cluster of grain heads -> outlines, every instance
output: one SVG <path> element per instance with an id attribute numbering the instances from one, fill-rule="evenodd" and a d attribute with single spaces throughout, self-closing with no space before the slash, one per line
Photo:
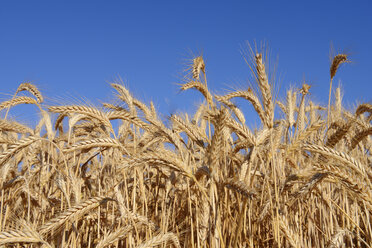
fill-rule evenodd
<path id="1" fill-rule="evenodd" d="M 165 120 L 160 118 L 153 104 L 140 101 L 120 81 L 112 84 L 118 99 L 101 107 L 74 105 L 44 107 L 42 95 L 34 85 L 29 83 L 21 84 L 12 99 L 0 102 L 0 178 L 0 246 L 7 247 L 216 247 L 343 247 L 372 247 L 372 191 L 371 126 L 372 106 L 368 103 L 359 105 L 354 112 L 342 108 L 341 93 L 337 88 L 334 107 L 319 106 L 310 100 L 310 86 L 304 83 L 300 90 L 288 89 L 283 102 L 274 98 L 263 54 L 254 52 L 251 67 L 257 86 L 220 95 L 213 95 L 208 87 L 204 60 L 201 56 L 192 60 L 189 76 L 180 90 L 196 89 L 206 101 L 197 108 L 194 115 L 178 113 Z M 7 117 L 14 105 L 34 104 L 42 117 L 36 127 L 29 127 Z M 248 113 L 233 102 L 238 97 L 252 105 L 262 124 L 254 131 L 247 126 Z M 339 65 L 347 61 L 346 57 L 336 56 L 331 75 L 332 80 Z M 274 115 L 276 105 L 284 114 Z M 322 113 L 329 110 L 328 116 Z"/>

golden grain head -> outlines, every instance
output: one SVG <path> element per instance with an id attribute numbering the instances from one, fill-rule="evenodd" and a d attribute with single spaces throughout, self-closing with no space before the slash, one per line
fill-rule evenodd
<path id="1" fill-rule="evenodd" d="M 205 73 L 205 64 L 202 56 L 200 56 L 193 59 L 192 71 L 192 74 L 194 79 L 199 79 L 200 75 L 200 71 L 201 72 Z"/>
<path id="2" fill-rule="evenodd" d="M 332 80 L 334 77 L 340 65 L 346 62 L 348 62 L 348 55 L 344 54 L 338 54 L 333 58 L 332 63 L 330 69 L 330 76 Z"/>
<path id="3" fill-rule="evenodd" d="M 303 84 L 301 89 L 300 92 L 300 93 L 304 95 L 308 94 L 311 87 L 311 85 L 305 84 Z"/>

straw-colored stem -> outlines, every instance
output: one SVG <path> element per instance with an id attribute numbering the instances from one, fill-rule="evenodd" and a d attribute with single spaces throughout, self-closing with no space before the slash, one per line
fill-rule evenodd
<path id="1" fill-rule="evenodd" d="M 327 129 L 329 128 L 329 124 L 331 120 L 330 111 L 331 98 L 332 86 L 333 79 L 332 77 L 330 81 L 329 96 L 328 102 L 327 117 Z"/>

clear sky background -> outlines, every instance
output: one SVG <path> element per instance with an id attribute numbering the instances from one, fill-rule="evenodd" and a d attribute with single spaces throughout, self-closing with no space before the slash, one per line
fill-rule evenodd
<path id="1" fill-rule="evenodd" d="M 347 51 L 353 63 L 342 66 L 333 81 L 336 86 L 341 79 L 345 106 L 352 107 L 358 102 L 371 102 L 372 82 L 372 1 L 263 1 L 75 1 L 0 1 L 0 93 L 0 100 L 7 100 L 21 82 L 30 81 L 37 85 L 51 105 L 56 101 L 70 103 L 77 99 L 85 98 L 97 104 L 103 101 L 111 101 L 113 92 L 108 83 L 120 76 L 134 95 L 148 103 L 151 99 L 164 115 L 180 111 L 192 111 L 202 98 L 200 94 L 190 91 L 179 93 L 179 86 L 187 60 L 202 52 L 206 62 L 208 85 L 214 93 L 223 94 L 234 88 L 247 88 L 250 71 L 240 51 L 247 49 L 246 42 L 266 42 L 270 48 L 271 62 L 277 62 L 277 87 L 279 91 L 279 99 L 284 99 L 285 90 L 291 86 L 300 87 L 303 80 L 312 85 L 311 99 L 327 105 L 329 84 L 329 54 L 331 41 L 337 51 Z M 21 116 L 15 113 L 15 119 L 34 118 L 34 113 L 24 111 Z"/>

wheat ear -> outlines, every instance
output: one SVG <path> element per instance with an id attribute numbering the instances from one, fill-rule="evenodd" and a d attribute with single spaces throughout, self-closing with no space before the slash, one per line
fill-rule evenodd
<path id="1" fill-rule="evenodd" d="M 18 151 L 28 146 L 36 141 L 40 139 L 40 137 L 35 136 L 32 136 L 25 138 L 17 141 L 17 142 L 10 146 L 9 147 L 9 148 L 0 154 L 0 165 L 3 165 L 9 159 Z"/>
<path id="2" fill-rule="evenodd" d="M 261 120 L 264 124 L 265 126 L 269 126 L 269 120 L 268 120 L 264 110 L 258 98 L 250 88 L 249 87 L 247 91 L 236 91 L 228 94 L 224 96 L 216 96 L 217 100 L 223 103 L 231 99 L 232 98 L 237 98 L 235 97 L 243 98 L 249 101 L 252 105 L 259 116 Z"/>
<path id="3" fill-rule="evenodd" d="M 3 245 L 11 243 L 41 243 L 45 245 L 47 247 L 51 247 L 51 246 L 41 239 L 40 235 L 38 235 L 33 232 L 25 230 L 24 231 L 16 230 L 7 230 L 9 231 L 4 231 L 0 233 L 0 245 Z"/>
<path id="4" fill-rule="evenodd" d="M 232 189 L 237 192 L 241 194 L 246 197 L 253 198 L 251 197 L 256 196 L 256 192 L 250 189 L 244 182 L 237 179 L 231 178 L 226 180 L 225 181 L 224 183 L 226 187 Z"/>
<path id="5" fill-rule="evenodd" d="M 266 71 L 265 65 L 262 60 L 262 54 L 260 53 L 255 55 L 256 65 L 257 77 L 260 89 L 262 94 L 264 106 L 267 118 L 266 118 L 268 122 L 269 128 L 271 128 L 273 124 L 274 112 L 274 108 L 272 99 L 271 88 L 268 82 L 268 79 Z"/>
<path id="6" fill-rule="evenodd" d="M 287 91 L 287 105 L 286 109 L 288 122 L 289 122 L 289 126 L 291 127 L 293 126 L 295 121 L 294 120 L 294 110 L 295 104 L 296 104 L 294 100 L 294 96 L 295 92 L 293 93 L 292 94 L 292 90 L 288 90 L 290 91 Z"/>
<path id="7" fill-rule="evenodd" d="M 64 149 L 64 152 L 70 152 L 74 151 L 78 149 L 88 149 L 96 147 L 121 147 L 117 140 L 110 138 L 98 138 L 96 139 L 88 140 L 69 146 Z"/>
<path id="8" fill-rule="evenodd" d="M 170 233 L 160 234 L 143 243 L 136 247 L 139 248 L 148 248 L 160 245 L 164 243 L 165 242 L 172 241 L 173 243 L 177 248 L 181 248 L 181 246 L 177 237 L 174 233 L 168 232 Z"/>
<path id="9" fill-rule="evenodd" d="M 21 97 L 16 97 L 11 100 L 5 101 L 0 104 L 0 110 L 7 108 L 8 108 L 21 104 L 38 104 L 36 100 L 33 98 L 32 97 L 20 96 Z"/>
<path id="10" fill-rule="evenodd" d="M 200 72 L 203 72 L 205 75 L 205 64 L 202 56 L 200 56 L 193 59 L 192 70 L 193 79 L 198 80 L 199 80 L 200 76 Z"/>
<path id="11" fill-rule="evenodd" d="M 181 90 L 184 91 L 188 89 L 194 88 L 201 92 L 207 101 L 209 105 L 213 107 L 214 105 L 213 101 L 213 97 L 210 93 L 206 85 L 201 83 L 197 81 L 193 81 L 186 83 L 181 86 Z"/>
<path id="12" fill-rule="evenodd" d="M 23 91 L 27 91 L 31 93 L 32 95 L 36 97 L 38 103 L 42 103 L 43 101 L 43 97 L 42 95 L 36 86 L 30 83 L 21 83 L 17 89 L 16 94 L 19 92 Z"/>
<path id="13" fill-rule="evenodd" d="M 103 248 L 114 243 L 115 242 L 126 237 L 129 233 L 131 231 L 135 228 L 136 228 L 140 227 L 141 223 L 138 223 L 134 224 L 130 224 L 117 229 L 117 230 L 106 235 L 99 241 L 96 247 L 97 248 Z"/>
<path id="14" fill-rule="evenodd" d="M 41 234 L 45 234 L 57 229 L 66 223 L 72 221 L 77 220 L 83 216 L 85 214 L 91 210 L 108 201 L 113 199 L 107 197 L 103 197 L 99 196 L 100 197 L 95 197 L 88 200 L 80 204 L 70 208 L 58 216 L 50 220 L 40 228 L 40 232 Z"/>
<path id="15" fill-rule="evenodd" d="M 366 129 L 359 132 L 353 137 L 350 145 L 350 149 L 353 150 L 361 140 L 370 135 L 372 135 L 372 127 L 370 127 Z"/>
<path id="16" fill-rule="evenodd" d="M 95 119 L 101 122 L 102 123 L 111 130 L 114 135 L 114 131 L 108 118 L 106 114 L 96 108 L 83 106 L 72 105 L 70 106 L 53 106 L 48 108 L 50 112 L 66 114 L 64 113 L 76 113 L 85 115 Z"/>
<path id="17" fill-rule="evenodd" d="M 304 144 L 303 143 L 302 148 L 309 151 L 320 153 L 323 155 L 331 157 L 336 159 L 347 164 L 357 172 L 364 177 L 366 176 L 364 167 L 361 165 L 359 161 L 343 152 L 337 151 L 333 149 L 326 147 L 321 146 L 312 144 Z"/>
<path id="18" fill-rule="evenodd" d="M 327 128 L 329 127 L 330 117 L 330 105 L 331 101 L 332 83 L 333 79 L 340 65 L 348 61 L 347 59 L 348 59 L 346 54 L 338 54 L 333 58 L 332 63 L 330 69 L 330 79 L 329 98 L 328 105 L 327 124 Z"/>
<path id="19" fill-rule="evenodd" d="M 299 236 L 297 232 L 296 232 L 290 227 L 288 222 L 285 216 L 279 216 L 278 218 L 279 223 L 279 227 L 282 232 L 292 247 L 299 248 L 301 247 L 300 237 Z"/>
<path id="20" fill-rule="evenodd" d="M 31 128 L 28 127 L 17 122 L 12 121 L 2 120 L 0 118 L 0 130 L 7 131 L 8 131 L 25 134 L 27 133 L 31 133 L 33 132 Z"/>
<path id="21" fill-rule="evenodd" d="M 336 132 L 327 139 L 326 146 L 332 148 L 346 135 L 349 130 L 351 126 L 351 122 L 344 124 L 339 127 Z"/>
<path id="22" fill-rule="evenodd" d="M 368 113 L 372 114 L 372 104 L 366 103 L 362 104 L 360 104 L 357 108 L 356 112 L 356 116 L 358 116 L 366 112 L 370 112 Z"/>

